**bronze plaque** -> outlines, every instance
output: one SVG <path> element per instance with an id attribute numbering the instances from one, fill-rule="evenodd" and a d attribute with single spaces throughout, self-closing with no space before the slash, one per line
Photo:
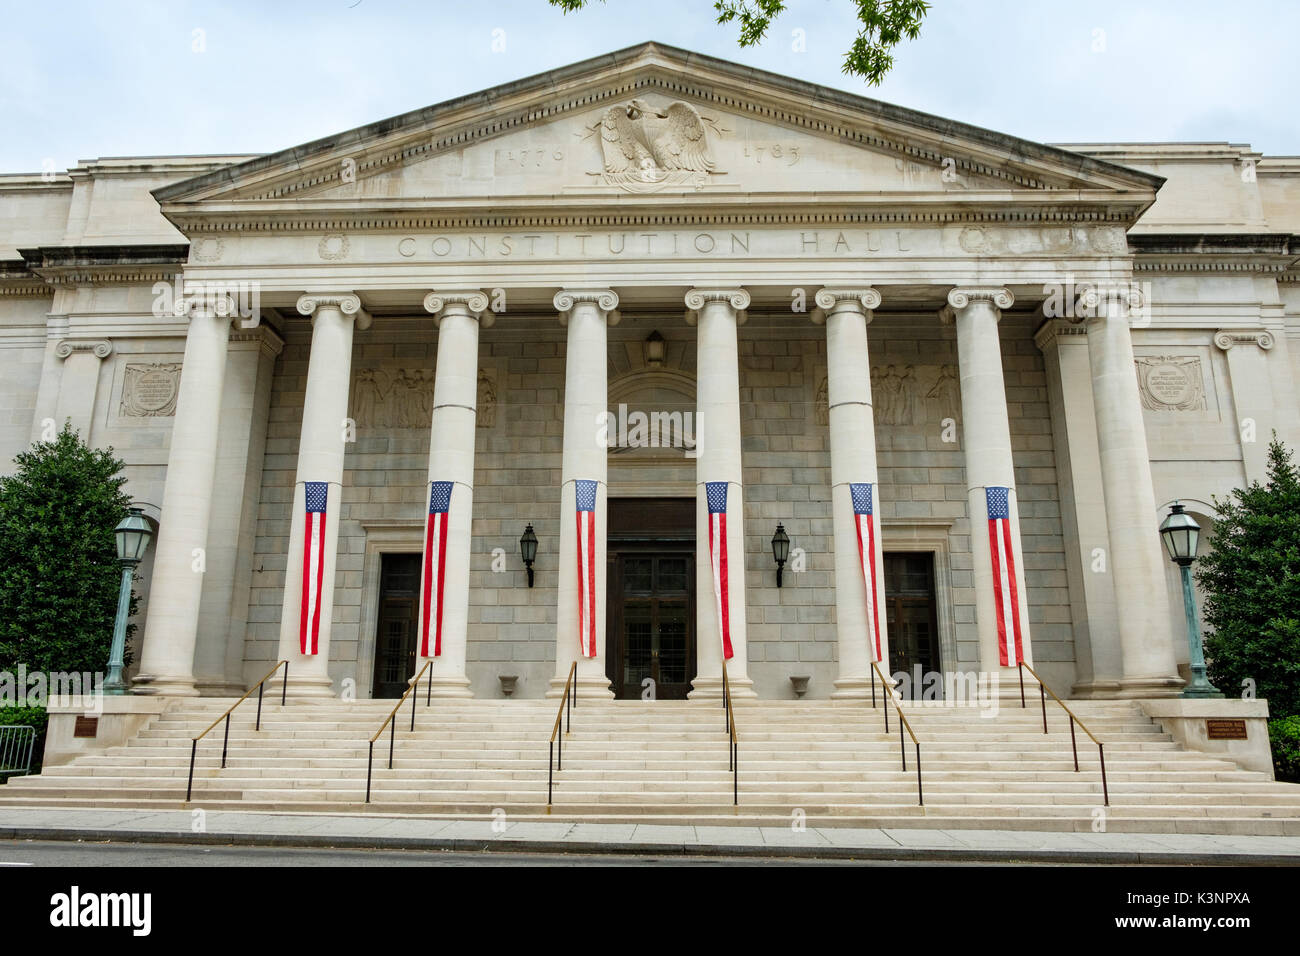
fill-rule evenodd
<path id="1" fill-rule="evenodd" d="M 1247 740 L 1246 720 L 1242 719 L 1207 719 L 1206 723 L 1208 740 Z"/>
<path id="2" fill-rule="evenodd" d="M 74 733 L 74 738 L 96 738 L 97 732 L 99 717 L 78 716 L 75 720 Z"/>

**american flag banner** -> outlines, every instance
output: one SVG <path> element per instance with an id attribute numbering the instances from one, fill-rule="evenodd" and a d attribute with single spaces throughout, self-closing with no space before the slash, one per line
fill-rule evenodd
<path id="1" fill-rule="evenodd" d="M 328 494 L 328 482 L 309 482 L 305 484 L 305 529 L 300 621 L 300 650 L 303 655 L 314 655 L 318 654 L 324 568 L 325 530 Z"/>
<path id="2" fill-rule="evenodd" d="M 575 489 L 577 536 L 577 564 L 578 630 L 581 651 L 584 656 L 591 658 L 596 656 L 596 579 L 595 512 L 598 481 L 593 480 L 575 480 Z"/>
<path id="3" fill-rule="evenodd" d="M 876 531 L 874 521 L 874 485 L 870 483 L 850 483 L 850 489 L 861 569 L 864 578 L 869 635 L 869 642 L 875 662 L 882 662 L 884 658 L 880 630 L 878 568 L 876 560 Z"/>
<path id="4" fill-rule="evenodd" d="M 430 493 L 424 545 L 420 613 L 421 657 L 441 656 L 441 645 L 448 530 L 453 481 L 432 481 L 430 485 Z M 434 645 L 432 656 L 429 647 L 431 619 L 433 623 Z"/>
<path id="5" fill-rule="evenodd" d="M 717 603 L 724 659 L 733 658 L 730 629 L 727 529 L 726 519 L 727 513 L 728 483 L 724 481 L 705 482 L 708 513 L 709 548 L 715 595 Z"/>
<path id="6" fill-rule="evenodd" d="M 1020 602 L 1018 597 L 1009 504 L 1009 487 L 987 486 L 985 490 L 988 516 L 988 529 L 992 566 L 1000 660 L 1003 667 L 1017 665 L 1024 661 Z M 1014 642 L 1014 656 L 1008 640 L 1008 617 Z"/>

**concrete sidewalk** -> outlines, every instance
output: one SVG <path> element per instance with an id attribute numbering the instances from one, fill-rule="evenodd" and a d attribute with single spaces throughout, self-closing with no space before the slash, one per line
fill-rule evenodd
<path id="1" fill-rule="evenodd" d="M 145 811 L 76 809 L 6 808 L 0 811 L 0 840 L 63 840 L 189 844 L 479 851 L 670 854 L 893 860 L 912 862 L 1030 862 L 1090 864 L 1300 865 L 1300 837 L 917 829 L 788 828 L 577 823 L 556 821 L 448 820 L 397 816 L 210 811 L 197 818 L 190 810 Z"/>

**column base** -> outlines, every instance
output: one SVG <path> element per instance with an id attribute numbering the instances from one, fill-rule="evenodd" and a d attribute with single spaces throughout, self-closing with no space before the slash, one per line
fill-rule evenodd
<path id="1" fill-rule="evenodd" d="M 131 694 L 146 696 L 198 697 L 200 694 L 192 677 L 149 675 L 137 675 L 132 683 Z"/>
<path id="2" fill-rule="evenodd" d="M 1116 699 L 1121 689 L 1120 681 L 1115 679 L 1093 679 L 1095 680 L 1076 682 L 1071 689 L 1071 699 Z"/>
<path id="3" fill-rule="evenodd" d="M 211 697 L 232 697 L 237 698 L 241 696 L 247 688 L 239 682 L 216 678 L 196 678 L 196 687 L 200 696 Z"/>
<path id="4" fill-rule="evenodd" d="M 832 700 L 871 700 L 873 695 L 873 681 L 871 676 L 846 676 L 835 679 L 833 683 L 835 689 L 830 696 Z M 882 694 L 879 678 L 874 683 L 876 697 Z"/>
<path id="5" fill-rule="evenodd" d="M 720 675 L 715 677 L 697 676 L 692 682 L 692 690 L 687 693 L 688 699 L 722 700 L 722 680 Z M 741 678 L 729 678 L 729 686 L 733 700 L 750 699 L 757 699 L 757 695 L 753 688 L 753 680 L 747 677 Z"/>
<path id="6" fill-rule="evenodd" d="M 291 669 L 286 696 L 289 699 L 338 699 L 338 695 L 334 692 L 332 679 L 326 676 L 308 676 L 294 675 Z M 278 698 L 281 694 L 281 690 L 284 680 L 282 676 L 274 676 L 264 685 L 266 699 Z"/>
<path id="7" fill-rule="evenodd" d="M 1124 678 L 1119 681 L 1120 689 L 1115 696 L 1124 699 L 1172 698 L 1180 697 L 1185 683 L 1181 678 L 1174 676 L 1151 676 L 1147 677 Z"/>
<path id="8" fill-rule="evenodd" d="M 422 682 L 416 693 L 423 693 L 437 699 L 470 699 L 474 696 L 470 688 L 470 680 L 466 677 L 454 676 L 432 677 L 432 688 L 430 693 L 427 686 L 427 680 Z"/>
<path id="9" fill-rule="evenodd" d="M 607 677 L 594 675 L 586 676 L 580 673 L 576 677 L 578 701 L 594 699 L 610 700 L 614 699 L 614 695 L 610 687 L 610 683 Z M 545 698 L 550 699 L 560 699 L 563 695 L 567 678 L 552 677 Z"/>

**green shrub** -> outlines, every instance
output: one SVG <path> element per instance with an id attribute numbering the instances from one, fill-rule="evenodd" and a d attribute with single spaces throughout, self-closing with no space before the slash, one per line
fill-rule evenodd
<path id="1" fill-rule="evenodd" d="M 1280 780 L 1300 783 L 1300 716 L 1291 716 L 1269 721 L 1268 727 L 1276 777 Z"/>

